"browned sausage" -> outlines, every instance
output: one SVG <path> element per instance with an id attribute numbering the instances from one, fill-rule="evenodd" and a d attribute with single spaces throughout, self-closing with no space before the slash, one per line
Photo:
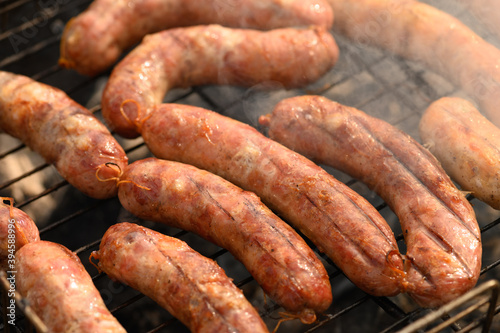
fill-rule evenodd
<path id="1" fill-rule="evenodd" d="M 480 109 L 496 126 L 500 125 L 500 112 L 498 112 L 498 102 L 500 98 L 500 50 L 480 37 L 458 19 L 427 4 L 412 0 L 329 0 L 336 15 L 334 30 L 357 42 L 367 43 L 391 52 L 408 59 L 420 62 L 432 70 L 442 75 L 465 91 L 480 104 Z"/>
<path id="2" fill-rule="evenodd" d="M 316 25 L 330 28 L 333 20 L 333 15 L 330 5 L 324 0 L 234 0 L 230 1 L 210 0 L 199 1 L 185 0 L 95 0 L 86 11 L 68 22 L 61 41 L 61 53 L 60 64 L 65 67 L 74 68 L 83 74 L 95 75 L 112 66 L 122 52 L 140 41 L 145 35 L 171 28 L 204 24 L 217 24 L 238 28 L 269 29 L 293 26 L 303 26 Z"/>
<path id="3" fill-rule="evenodd" d="M 124 137 L 135 137 L 139 135 L 133 122 L 137 115 L 139 107 L 140 118 L 146 117 L 154 106 L 161 103 L 167 91 L 175 87 L 186 87 L 205 84 L 226 84 L 250 86 L 267 81 L 278 82 L 287 88 L 302 86 L 315 81 L 334 65 L 338 56 L 338 48 L 332 36 L 326 29 L 318 27 L 299 29 L 286 28 L 263 32 L 254 30 L 226 28 L 216 25 L 173 29 L 150 35 L 115 67 L 104 90 L 102 101 L 103 115 L 111 128 Z"/>
<path id="4" fill-rule="evenodd" d="M 48 163 L 53 163 L 60 174 L 72 185 L 90 197 L 101 199 L 115 196 L 117 192 L 116 185 L 112 183 L 99 181 L 96 177 L 96 171 L 101 166 L 101 175 L 106 178 L 116 176 L 113 169 L 104 167 L 106 163 L 110 162 L 120 165 L 123 169 L 127 164 L 128 159 L 122 148 L 102 123 L 88 110 L 71 99 L 61 90 L 35 81 L 25 76 L 0 71 L 0 129 L 21 140 L 32 149 L 44 157 Z"/>
<path id="5" fill-rule="evenodd" d="M 192 232 L 226 249 L 245 265 L 255 279 L 272 299 L 306 323 L 315 321 L 315 314 L 325 311 L 332 302 L 331 286 L 328 275 L 323 265 L 301 237 L 289 226 L 269 210 L 254 193 L 245 191 L 220 177 L 204 170 L 185 164 L 152 158 L 134 162 L 129 165 L 120 179 L 118 196 L 123 206 L 133 214 L 144 219 L 165 223 L 171 226 Z"/>
<path id="6" fill-rule="evenodd" d="M 294 150 L 307 156 L 319 163 L 332 166 L 364 182 L 381 196 L 399 217 L 407 247 L 405 266 L 407 284 L 405 289 L 421 306 L 434 307 L 444 304 L 474 287 L 479 277 L 482 252 L 479 229 L 473 209 L 461 191 L 456 188 L 435 157 L 408 135 L 386 122 L 368 115 L 356 109 L 344 106 L 320 96 L 301 96 L 283 100 L 277 104 L 271 115 L 261 117 L 261 123 L 269 126 L 269 136 Z"/>
<path id="7" fill-rule="evenodd" d="M 497 37 L 500 37 L 500 7 L 498 1 L 492 0 L 460 0 L 461 4 L 471 10 L 477 19 L 483 23 L 489 30 L 497 35 Z"/>
<path id="8" fill-rule="evenodd" d="M 477 198 L 487 203 L 496 209 L 500 209 L 500 129 L 487 120 L 471 103 L 463 99 L 449 97 L 440 99 L 430 105 L 421 118 L 419 129 L 421 138 L 430 151 L 436 156 L 452 179 L 458 183 L 463 190 L 470 191 Z"/>
<path id="9" fill-rule="evenodd" d="M 127 332 L 107 309 L 91 278 L 80 261 L 77 255 L 61 245 L 46 241 L 40 241 L 27 244 L 16 253 L 16 267 L 17 273 L 15 277 L 17 291 L 28 301 L 30 306 L 45 324 L 51 333 L 79 332 L 83 333 L 94 332 L 118 332 L 122 333 Z"/>
<path id="10" fill-rule="evenodd" d="M 336 263 L 354 283 L 367 292 L 376 295 L 395 295 L 402 289 L 402 262 L 393 233 L 378 211 L 361 196 L 306 158 L 269 139 L 250 126 L 208 110 L 187 105 L 163 104 L 150 114 L 140 127 L 144 140 L 154 155 L 160 158 L 191 164 L 214 173 L 249 191 L 256 193 L 264 203 L 297 228 Z"/>
<path id="11" fill-rule="evenodd" d="M 93 251 L 92 256 L 99 260 L 98 267 L 112 279 L 126 284 L 150 297 L 182 322 L 193 332 L 268 332 L 267 328 L 253 306 L 249 303 L 240 289 L 238 289 L 216 262 L 199 254 L 182 241 L 131 223 L 119 223 L 109 228 L 102 239 L 98 253 Z"/>
<path id="12" fill-rule="evenodd" d="M 0 207 L 0 269 L 3 269 L 7 271 L 15 270 L 15 252 L 28 243 L 40 240 L 39 231 L 34 221 L 23 211 L 13 206 L 14 202 L 13 198 L 1 198 Z M 10 201 L 9 205 L 5 204 L 3 200 Z"/>

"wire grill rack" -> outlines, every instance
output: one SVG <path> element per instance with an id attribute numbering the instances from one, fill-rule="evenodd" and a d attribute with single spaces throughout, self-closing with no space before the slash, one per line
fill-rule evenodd
<path id="1" fill-rule="evenodd" d="M 62 179 L 53 168 L 17 140 L 0 133 L 0 196 L 14 197 L 16 206 L 33 217 L 39 228 L 42 239 L 60 243 L 77 253 L 91 275 L 107 306 L 129 332 L 188 332 L 182 324 L 148 298 L 126 286 L 112 281 L 104 274 L 100 274 L 88 261 L 89 254 L 98 248 L 100 239 L 109 226 L 122 221 L 134 222 L 184 240 L 195 249 L 219 263 L 257 309 L 271 330 L 278 324 L 282 309 L 264 296 L 262 291 L 243 266 L 227 252 L 193 234 L 151 222 L 139 220 L 125 211 L 117 199 L 95 200 L 84 196 Z M 421 114 L 432 101 L 447 95 L 466 96 L 445 79 L 416 63 L 409 62 L 376 49 L 355 44 L 335 34 L 341 53 L 337 65 L 320 80 L 303 89 L 287 90 L 268 84 L 247 88 L 227 86 L 207 86 L 171 90 L 164 101 L 204 107 L 257 127 L 258 116 L 269 112 L 278 100 L 300 94 L 319 94 L 343 104 L 355 107 L 385 120 L 420 140 L 416 131 Z M 435 311 L 418 308 L 405 294 L 390 298 L 369 296 L 350 283 L 331 261 L 312 245 L 329 273 L 334 297 L 332 306 L 313 325 L 304 325 L 296 320 L 282 323 L 277 332 L 451 332 L 500 331 L 497 302 L 500 255 L 500 212 L 494 210 L 471 196 L 470 200 L 474 207 L 481 229 L 484 247 L 483 266 L 478 287 L 449 305 Z M 110 72 L 90 78 L 57 66 L 60 36 L 66 22 L 89 6 L 90 0 L 0 0 L 0 70 L 22 74 L 62 89 L 75 100 L 90 109 L 100 118 L 100 96 Z M 324 168 L 370 201 L 394 229 L 402 252 L 404 247 L 397 218 L 382 200 L 363 184 L 336 170 Z M 7 308 L 3 306 L 0 330 L 7 332 L 43 332 L 43 326 L 18 294 L 20 311 L 16 311 L 15 325 L 8 325 Z M 476 19 L 455 0 L 438 0 L 431 3 L 458 17 L 492 43 L 500 45 Z M 117 137 L 132 161 L 152 156 L 141 139 L 127 140 Z M 6 275 L 0 275 L 4 302 L 8 302 L 7 292 L 9 287 Z"/>

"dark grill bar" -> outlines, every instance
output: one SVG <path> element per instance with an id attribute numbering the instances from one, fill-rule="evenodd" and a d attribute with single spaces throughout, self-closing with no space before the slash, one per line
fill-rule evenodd
<path id="1" fill-rule="evenodd" d="M 55 169 L 17 140 L 0 133 L 0 196 L 14 198 L 16 207 L 21 208 L 33 218 L 39 227 L 41 238 L 63 244 L 78 255 L 92 277 L 107 306 L 129 332 L 187 332 L 186 328 L 147 297 L 124 285 L 112 281 L 103 273 L 99 273 L 88 259 L 92 251 L 97 250 L 102 236 L 111 225 L 125 221 L 137 223 L 183 240 L 200 253 L 217 261 L 257 309 L 271 330 L 280 322 L 282 309 L 264 295 L 261 289 L 242 265 L 227 252 L 193 234 L 148 221 L 140 220 L 124 210 L 117 199 L 95 200 L 81 194 L 58 175 Z M 334 68 L 321 79 L 302 90 L 271 90 L 261 87 L 244 88 L 225 86 L 204 86 L 170 91 L 164 101 L 204 107 L 257 127 L 257 116 L 270 112 L 275 103 L 284 98 L 301 93 L 319 94 L 343 104 L 350 105 L 389 122 L 420 141 L 417 131 L 419 119 L 426 106 L 444 95 L 464 95 L 443 78 L 415 63 L 408 62 L 373 48 L 353 44 L 340 36 L 335 36 L 340 48 L 340 59 Z M 477 289 L 447 307 L 436 311 L 418 308 L 404 295 L 377 298 L 366 294 L 350 283 L 331 261 L 310 243 L 326 267 L 333 289 L 333 304 L 313 325 L 305 325 L 296 320 L 282 321 L 277 332 L 381 332 L 476 332 L 491 326 L 490 332 L 500 331 L 497 301 L 500 257 L 500 213 L 469 195 L 477 215 L 483 239 L 483 267 Z M 60 37 L 65 24 L 89 5 L 90 0 L 0 0 L 0 70 L 21 74 L 62 89 L 72 98 L 93 111 L 100 118 L 100 97 L 109 72 L 90 79 L 57 66 Z M 336 170 L 324 168 L 370 201 L 393 228 L 402 252 L 404 245 L 398 220 L 386 204 L 363 184 Z M 469 24 L 474 24 L 474 29 L 492 43 L 500 45 L 460 4 L 460 0 L 439 0 L 431 3 L 450 12 Z M 11 332 L 33 332 L 31 315 L 18 309 L 15 327 L 6 323 L 6 310 L 4 306 L 0 331 Z M 141 139 L 127 140 L 117 137 L 132 162 L 152 155 Z"/>

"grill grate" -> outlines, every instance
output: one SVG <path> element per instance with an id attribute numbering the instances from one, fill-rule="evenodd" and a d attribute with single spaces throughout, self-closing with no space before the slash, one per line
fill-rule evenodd
<path id="1" fill-rule="evenodd" d="M 243 266 L 226 251 L 192 234 L 147 221 L 139 220 L 122 209 L 117 199 L 95 200 L 84 196 L 62 179 L 52 167 L 18 141 L 0 133 L 0 196 L 12 196 L 17 206 L 33 217 L 39 228 L 42 239 L 60 243 L 77 253 L 91 275 L 107 306 L 130 332 L 187 332 L 186 328 L 151 300 L 128 287 L 112 281 L 104 274 L 99 274 L 87 259 L 92 251 L 97 249 L 102 236 L 109 226 L 122 221 L 136 222 L 169 235 L 181 238 L 201 253 L 216 260 L 255 306 L 271 329 L 277 325 L 282 309 L 264 296 L 262 291 Z M 389 122 L 418 139 L 417 126 L 421 114 L 433 100 L 446 95 L 463 95 L 446 80 L 415 63 L 411 63 L 369 47 L 355 45 L 335 35 L 341 51 L 340 59 L 334 69 L 317 82 L 302 90 L 264 89 L 260 86 L 245 89 L 225 86 L 207 86 L 169 91 L 164 101 L 195 105 L 210 109 L 257 127 L 257 117 L 270 111 L 273 105 L 281 99 L 305 92 L 319 94 L 343 104 L 350 105 Z M 296 320 L 282 323 L 278 332 L 394 332 L 401 330 L 408 332 L 431 330 L 436 320 L 438 325 L 448 320 L 444 332 L 471 332 L 486 324 L 500 331 L 500 326 L 496 315 L 500 310 L 496 303 L 498 284 L 489 280 L 499 279 L 500 249 L 497 245 L 500 234 L 500 212 L 491 209 L 471 196 L 481 228 L 484 247 L 483 267 L 479 287 L 465 299 L 442 312 L 419 309 L 404 295 L 388 298 L 378 298 L 367 295 L 352 285 L 327 257 L 323 255 L 311 244 L 322 260 L 330 276 L 334 298 L 332 306 L 314 325 L 304 325 Z M 36 80 L 61 88 L 73 99 L 92 110 L 100 118 L 100 96 L 109 72 L 94 78 L 85 77 L 58 67 L 59 39 L 65 23 L 88 6 L 90 0 L 0 0 L 0 69 L 29 76 Z M 404 247 L 397 218 L 380 198 L 361 183 L 336 170 L 325 168 L 331 173 L 370 201 L 394 229 L 402 252 Z M 458 0 L 440 0 L 432 3 L 456 15 L 465 22 L 473 23 L 478 32 L 490 41 L 498 45 L 460 4 Z M 117 137 L 132 161 L 151 156 L 141 139 L 127 140 Z M 16 326 L 6 325 L 5 315 L 0 330 L 15 332 L 31 331 L 30 321 L 22 311 L 17 312 Z M 456 316 L 462 308 L 472 312 L 463 318 Z"/>

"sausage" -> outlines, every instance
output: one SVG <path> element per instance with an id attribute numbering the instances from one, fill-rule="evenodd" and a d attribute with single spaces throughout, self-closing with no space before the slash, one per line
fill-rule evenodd
<path id="1" fill-rule="evenodd" d="M 255 309 L 216 262 L 199 254 L 182 241 L 135 224 L 123 222 L 112 226 L 104 234 L 98 251 L 92 252 L 92 257 L 98 259 L 98 267 L 112 279 L 126 284 L 151 298 L 177 318 L 193 332 L 269 332 Z"/>
<path id="2" fill-rule="evenodd" d="M 489 30 L 497 35 L 497 37 L 500 37 L 500 8 L 497 1 L 489 0 L 467 0 L 466 2 L 462 1 L 462 5 L 465 5 L 474 15 L 480 22 L 486 26 Z"/>
<path id="3" fill-rule="evenodd" d="M 383 198 L 399 218 L 407 247 L 405 258 L 406 290 L 421 307 L 437 307 L 455 298 L 475 286 L 479 277 L 482 251 L 479 229 L 473 209 L 461 191 L 457 189 L 434 156 L 407 134 L 386 122 L 356 109 L 344 106 L 320 96 L 300 96 L 286 99 L 278 103 L 271 114 L 260 118 L 261 124 L 268 126 L 270 137 L 319 163 L 332 166 L 362 181 Z"/>
<path id="4" fill-rule="evenodd" d="M 387 296 L 399 293 L 402 287 L 402 277 L 403 263 L 392 231 L 378 211 L 361 196 L 311 161 L 259 133 L 255 128 L 206 109 L 186 105 L 162 104 L 149 114 L 147 119 L 142 120 L 140 129 L 145 142 L 153 154 L 158 158 L 186 163 L 216 174 L 238 186 L 259 196 L 264 203 L 281 217 L 299 230 L 334 261 L 355 284 L 370 294 Z"/>
<path id="5" fill-rule="evenodd" d="M 338 48 L 331 34 L 325 28 L 315 27 L 300 29 L 286 28 L 263 32 L 254 30 L 225 28 L 217 25 L 208 25 L 168 30 L 145 37 L 142 42 L 115 67 L 104 90 L 102 100 L 102 113 L 109 126 L 120 135 L 129 138 L 138 137 L 138 133 L 133 122 L 133 119 L 146 117 L 154 106 L 161 103 L 167 91 L 175 87 L 187 87 L 206 84 L 227 84 L 249 86 L 268 81 L 278 82 L 287 88 L 302 86 L 315 81 L 334 65 L 338 56 Z"/>
<path id="6" fill-rule="evenodd" d="M 51 332 L 79 332 L 83 333 L 92 332 L 118 332 L 122 333 L 127 332 L 106 307 L 90 276 L 87 272 L 76 254 L 72 252 L 62 245 L 47 241 L 37 241 L 25 245 L 16 253 L 16 287 L 18 292 L 28 301 L 30 306 L 45 324 Z"/>
<path id="7" fill-rule="evenodd" d="M 17 138 L 45 158 L 48 163 L 52 163 L 60 174 L 64 178 L 72 185 L 85 194 L 96 199 L 102 199 L 115 196 L 117 192 L 116 185 L 111 182 L 101 182 L 96 177 L 96 173 L 99 168 L 102 176 L 108 178 L 115 176 L 114 169 L 105 167 L 106 163 L 110 162 L 120 165 L 123 169 L 129 161 L 122 148 L 104 125 L 88 110 L 71 99 L 62 91 L 24 76 L 0 71 L 0 129 Z"/>
<path id="8" fill-rule="evenodd" d="M 2 200 L 0 204 L 0 268 L 9 271 L 15 270 L 15 252 L 28 243 L 40 240 L 39 231 L 34 221 L 23 211 L 13 206 L 14 202 L 13 198 L 1 198 Z M 9 205 L 5 204 L 3 200 L 11 201 Z"/>
<path id="9" fill-rule="evenodd" d="M 419 127 L 420 137 L 431 153 L 435 155 L 451 178 L 457 182 L 463 190 L 472 192 L 475 197 L 485 202 L 495 209 L 500 209 L 500 170 L 497 165 L 500 158 L 500 129 L 487 120 L 469 101 L 455 97 L 440 98 L 430 105 L 422 116 Z"/>
<path id="10" fill-rule="evenodd" d="M 267 208 L 254 193 L 245 191 L 216 175 L 186 164 L 152 158 L 131 163 L 120 178 L 118 197 L 124 208 L 140 218 L 165 223 L 173 227 L 193 232 L 227 250 L 246 266 L 248 270 L 269 296 L 288 311 L 307 323 L 314 322 L 316 313 L 324 312 L 332 302 L 331 286 L 328 275 L 324 267 L 312 250 L 296 232 Z"/>
<path id="11" fill-rule="evenodd" d="M 224 1 L 216 0 L 195 1 L 175 0 L 136 0 L 132 2 L 125 0 L 94 0 L 87 10 L 69 21 L 65 28 L 60 44 L 60 65 L 67 68 L 73 68 L 83 74 L 92 76 L 100 73 L 113 65 L 120 55 L 127 49 L 140 42 L 145 35 L 172 28 L 205 24 L 216 24 L 237 28 L 269 29 L 296 26 L 319 25 L 329 29 L 333 21 L 333 13 L 329 4 L 324 0 L 259 0 L 255 1 L 243 0 Z"/>
<path id="12" fill-rule="evenodd" d="M 450 15 L 427 4 L 410 0 L 329 0 L 336 15 L 334 26 L 334 31 L 349 38 L 354 41 L 372 45 L 410 60 L 417 61 L 446 78 L 469 94 L 480 105 L 480 109 L 495 125 L 500 126 L 500 113 L 496 111 L 500 97 L 500 50 L 480 37 L 459 20 Z"/>

